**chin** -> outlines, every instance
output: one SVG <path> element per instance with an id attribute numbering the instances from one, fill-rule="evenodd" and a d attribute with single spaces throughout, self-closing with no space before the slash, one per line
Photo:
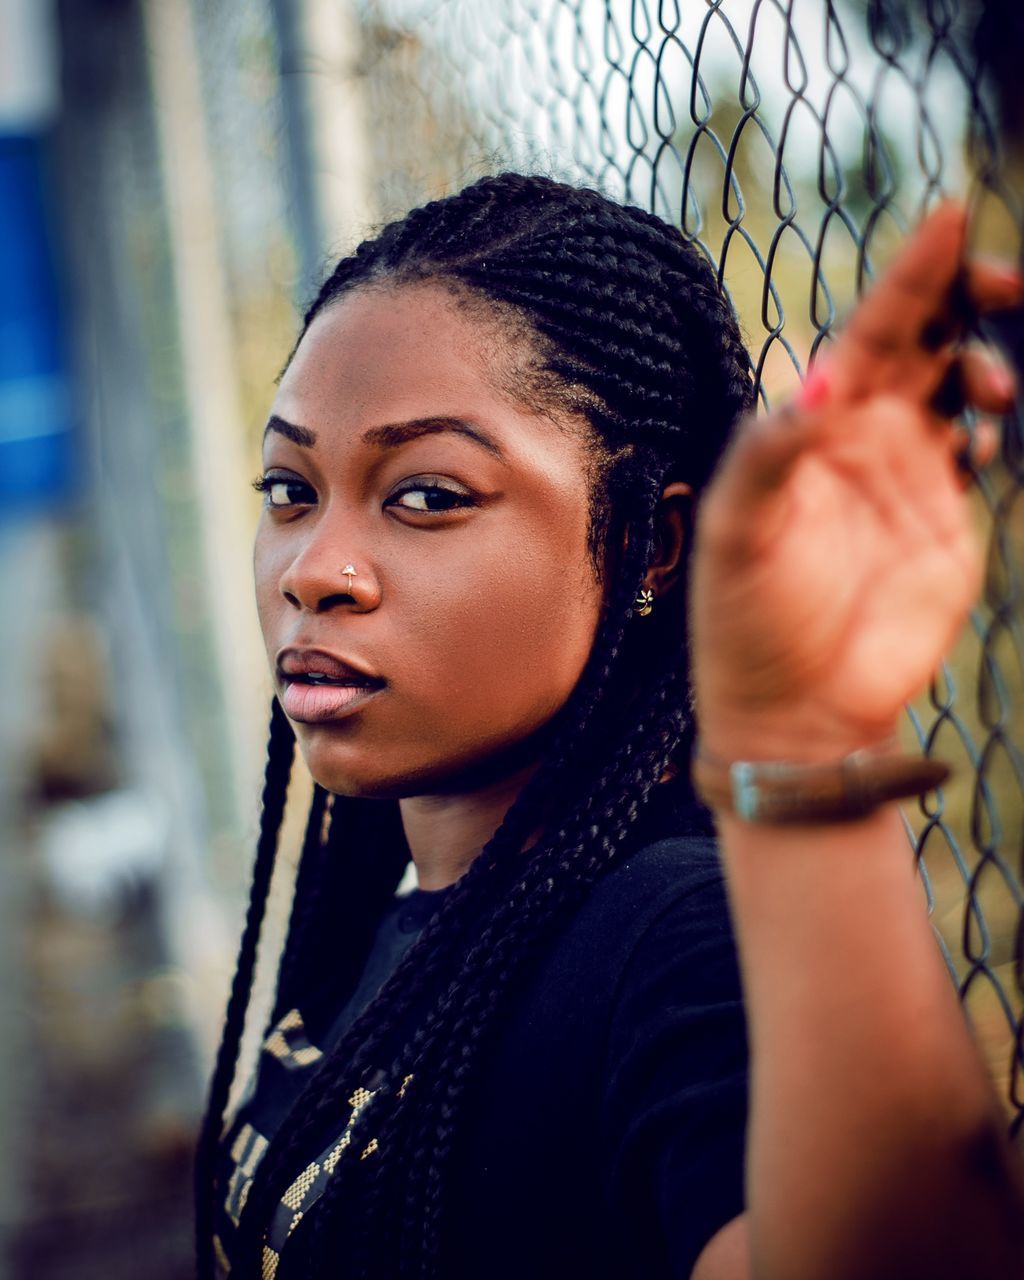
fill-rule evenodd
<path id="1" fill-rule="evenodd" d="M 356 798 L 395 799 L 404 794 L 400 778 L 381 767 L 383 763 L 379 755 L 374 761 L 367 760 L 363 754 L 338 750 L 336 745 L 311 742 L 303 735 L 298 735 L 299 748 L 307 768 L 315 783 L 334 795 Z"/>
<path id="2" fill-rule="evenodd" d="M 450 763 L 433 758 L 425 760 L 399 759 L 385 748 L 369 749 L 365 744 L 340 741 L 337 736 L 300 725 L 296 727 L 299 747 L 309 773 L 317 784 L 335 795 L 356 798 L 395 800 L 443 787 L 445 778 L 451 773 Z"/>
<path id="3" fill-rule="evenodd" d="M 296 726 L 299 748 L 313 781 L 331 793 L 354 798 L 397 800 L 418 795 L 454 793 L 476 790 L 538 763 L 548 736 L 544 730 L 496 743 L 475 742 L 461 750 L 454 747 L 439 757 L 437 743 L 430 743 L 430 753 L 418 756 L 411 750 L 389 753 L 385 746 L 370 750 L 364 742 L 357 745 L 302 725 Z"/>

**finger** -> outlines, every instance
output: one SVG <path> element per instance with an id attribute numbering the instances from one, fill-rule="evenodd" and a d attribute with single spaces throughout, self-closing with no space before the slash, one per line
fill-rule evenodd
<path id="1" fill-rule="evenodd" d="M 770 416 L 743 419 L 701 505 L 701 519 L 704 535 L 726 550 L 734 541 L 746 548 L 752 540 L 770 542 L 784 516 L 784 482 L 820 428 L 819 417 L 787 407 Z M 737 519 L 736 512 L 743 512 L 742 519 Z"/>
<path id="2" fill-rule="evenodd" d="M 986 417 L 978 420 L 975 425 L 970 448 L 970 454 L 972 462 L 976 469 L 981 470 L 990 465 L 995 459 L 998 453 L 1001 436 L 999 425 Z"/>
<path id="3" fill-rule="evenodd" d="M 996 423 L 987 418 L 978 418 L 971 429 L 960 423 L 952 429 L 952 446 L 959 465 L 979 470 L 983 469 L 994 461 L 999 448 L 1000 432 Z"/>
<path id="4" fill-rule="evenodd" d="M 966 331 L 976 327 L 978 316 L 1016 308 L 1024 298 L 1024 275 L 1008 263 L 975 257 L 964 262 L 953 280 L 942 308 L 925 322 L 921 332 L 921 344 L 926 351 L 937 351 L 954 341 Z"/>
<path id="5" fill-rule="evenodd" d="M 961 489 L 966 489 L 976 480 L 978 473 L 993 462 L 998 452 L 1000 434 L 997 426 L 991 419 L 979 418 L 971 429 L 963 424 L 957 424 L 950 428 L 953 453 L 959 475 Z"/>
<path id="6" fill-rule="evenodd" d="M 982 347 L 974 346 L 964 349 L 956 363 L 959 371 L 963 401 L 987 413 L 1001 414 L 1013 407 L 1016 394 L 1016 381 L 1010 369 L 995 355 Z"/>
<path id="7" fill-rule="evenodd" d="M 833 367 L 855 386 L 870 364 L 901 362 L 921 345 L 922 336 L 930 326 L 948 321 L 954 287 L 961 265 L 967 217 L 963 206 L 949 202 L 940 205 L 914 232 L 887 271 L 858 305 L 834 351 Z"/>
<path id="8" fill-rule="evenodd" d="M 1024 275 L 1010 263 L 980 256 L 969 258 L 964 265 L 963 276 L 964 292 L 977 311 L 995 311 L 1018 306 L 1024 297 Z"/>

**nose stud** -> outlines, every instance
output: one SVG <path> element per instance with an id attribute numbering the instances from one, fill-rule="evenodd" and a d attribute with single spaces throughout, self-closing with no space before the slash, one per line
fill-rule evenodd
<path id="1" fill-rule="evenodd" d="M 351 594 L 352 586 L 352 581 L 357 572 L 354 566 L 349 563 L 344 566 L 340 572 L 348 577 L 348 590 Z"/>

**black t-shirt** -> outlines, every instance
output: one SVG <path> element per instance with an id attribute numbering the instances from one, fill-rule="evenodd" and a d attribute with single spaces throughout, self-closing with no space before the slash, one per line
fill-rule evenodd
<path id="1" fill-rule="evenodd" d="M 690 834 L 645 842 L 597 885 L 520 988 L 468 1095 L 450 1168 L 447 1280 L 562 1280 L 566 1275 L 684 1279 L 710 1236 L 743 1209 L 743 1164 L 747 1095 L 747 1048 L 738 972 L 717 853 L 711 838 Z M 227 1192 L 216 1245 L 223 1270 L 230 1268 L 234 1226 L 257 1163 L 321 1051 L 306 1036 L 301 1013 L 293 1009 L 273 1031 L 264 1046 L 254 1090 L 226 1134 L 220 1171 Z M 303 1275 L 304 1219 L 313 1207 L 347 1141 L 344 1133 L 325 1139 L 323 1155 L 292 1185 L 271 1225 L 264 1277 L 295 1280 Z M 380 925 L 360 987 L 321 1041 L 332 1044 L 380 985 L 444 896 L 419 892 L 395 902 Z M 657 835 L 659 822 L 647 821 L 646 834 Z"/>

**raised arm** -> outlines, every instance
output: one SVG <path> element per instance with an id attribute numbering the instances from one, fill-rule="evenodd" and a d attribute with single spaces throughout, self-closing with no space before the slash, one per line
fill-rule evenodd
<path id="1" fill-rule="evenodd" d="M 787 410 L 744 425 L 701 506 L 695 555 L 691 626 L 701 754 L 719 761 L 831 762 L 891 740 L 904 704 L 924 688 L 962 625 L 980 584 L 981 559 L 956 461 L 958 434 L 942 411 L 952 386 L 984 411 L 1004 411 L 1014 394 L 1009 376 L 985 355 L 959 350 L 964 312 L 1020 304 L 1024 291 L 1016 272 L 979 262 L 961 269 L 966 216 L 957 205 L 943 205 L 922 224 Z M 915 1276 L 1018 1280 L 1024 1273 L 1024 1185 L 990 1087 L 934 939 L 898 810 L 891 802 L 858 819 L 778 824 L 744 821 L 721 805 L 716 814 L 740 950 L 752 1052 L 752 1116 L 748 1138 L 747 1215 L 708 1246 L 694 1273 L 702 1280 L 751 1275 L 757 1280 L 906 1280 Z"/>

